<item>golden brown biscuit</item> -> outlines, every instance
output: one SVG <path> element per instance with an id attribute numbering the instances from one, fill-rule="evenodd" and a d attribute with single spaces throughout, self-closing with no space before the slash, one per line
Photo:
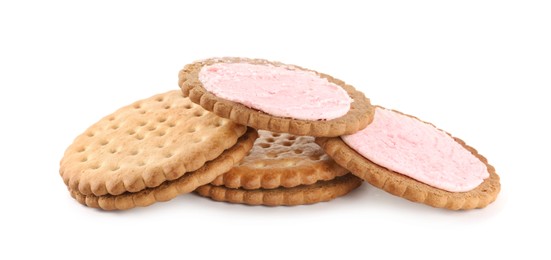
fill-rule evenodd
<path id="1" fill-rule="evenodd" d="M 283 133 L 276 133 L 259 129 L 259 137 L 255 142 L 255 144 L 246 157 L 228 172 L 217 177 L 211 184 L 217 186 L 224 186 L 230 188 L 257 189 L 261 188 L 266 189 L 272 189 L 280 187 L 294 187 L 300 185 L 306 185 L 313 184 L 321 180 L 330 180 L 348 173 L 348 171 L 337 164 L 314 142 L 314 137 L 308 136 L 299 136 Z"/>
<path id="2" fill-rule="evenodd" d="M 213 160 L 237 143 L 239 137 L 247 132 L 247 127 L 239 125 L 210 113 L 183 96 L 180 91 L 170 91 L 134 103 L 124 107 L 98 121 L 77 138 L 67 149 L 60 163 L 60 175 L 71 191 L 86 196 L 120 195 L 129 192 L 134 193 L 150 188 L 157 187 L 166 182 L 175 180 L 190 172 L 196 171 L 209 161 Z"/>
<path id="3" fill-rule="evenodd" d="M 106 210 L 123 210 L 138 207 L 144 207 L 152 204 L 156 202 L 161 202 L 170 200 L 181 194 L 192 192 L 200 185 L 204 185 L 210 182 L 219 175 L 225 172 L 244 157 L 253 145 L 254 141 L 257 137 L 257 133 L 254 129 L 250 128 L 239 140 L 234 146 L 226 150 L 219 156 L 213 160 L 207 162 L 196 171 L 190 172 L 175 180 L 163 182 L 160 186 L 149 188 L 136 192 L 125 192 L 119 195 L 111 195 L 109 194 L 100 196 L 90 195 L 84 195 L 77 191 L 69 189 L 71 196 L 82 204 L 90 207 L 99 208 Z"/>
<path id="4" fill-rule="evenodd" d="M 276 66 L 290 66 L 281 63 L 258 59 L 234 58 L 221 58 L 217 59 L 209 59 L 186 65 L 179 73 L 179 84 L 185 96 L 187 96 L 194 102 L 222 117 L 230 119 L 236 123 L 246 125 L 258 129 L 302 135 L 331 137 L 354 133 L 368 125 L 372 119 L 374 111 L 370 104 L 369 99 L 364 96 L 364 94 L 343 82 L 328 75 L 313 71 L 314 73 L 343 88 L 353 100 L 350 109 L 347 114 L 338 118 L 327 120 L 320 120 L 316 121 L 287 118 L 271 115 L 263 112 L 243 105 L 239 103 L 220 98 L 209 92 L 204 88 L 198 77 L 198 75 L 202 67 L 218 63 L 236 63 L 269 64 Z M 291 65 L 294 68 L 301 70 L 308 70 L 297 66 Z"/>
<path id="5" fill-rule="evenodd" d="M 461 145 L 486 165 L 490 176 L 482 182 L 479 186 L 474 189 L 467 192 L 450 192 L 445 190 L 439 189 L 416 180 L 378 165 L 367 159 L 348 146 L 339 136 L 334 138 L 316 138 L 316 142 L 324 149 L 327 154 L 331 157 L 340 165 L 349 170 L 355 175 L 365 180 L 371 184 L 388 192 L 394 195 L 405 198 L 411 201 L 422 203 L 435 207 L 456 210 L 465 209 L 482 208 L 493 202 L 496 198 L 500 190 L 500 181 L 499 177 L 496 173 L 494 167 L 488 164 L 487 160 L 474 149 L 458 138 L 452 137 L 455 141 Z M 420 119 L 409 115 L 405 115 L 416 119 Z"/>
<path id="6" fill-rule="evenodd" d="M 328 181 L 320 181 L 314 184 L 308 185 L 301 185 L 296 187 L 290 188 L 262 189 L 252 190 L 226 188 L 222 186 L 206 185 L 199 187 L 196 191 L 199 195 L 210 198 L 217 201 L 223 201 L 233 203 L 238 203 L 252 205 L 281 206 L 290 206 L 310 204 L 327 201 L 345 195 L 362 184 L 362 180 L 351 174 L 347 174 Z"/>

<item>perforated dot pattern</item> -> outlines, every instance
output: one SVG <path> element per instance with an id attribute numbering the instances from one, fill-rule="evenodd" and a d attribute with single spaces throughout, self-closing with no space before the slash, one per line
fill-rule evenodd
<path id="1" fill-rule="evenodd" d="M 139 101 L 122 108 L 100 120 L 89 128 L 68 147 L 60 164 L 60 173 L 68 187 L 85 195 L 93 194 L 97 196 L 108 194 L 117 195 L 127 191 L 134 192 L 150 187 L 155 187 L 168 180 L 173 180 L 188 172 L 196 170 L 206 162 L 212 160 L 236 143 L 238 138 L 245 133 L 247 127 L 239 125 L 210 113 L 183 96 L 180 91 L 175 90 Z"/>

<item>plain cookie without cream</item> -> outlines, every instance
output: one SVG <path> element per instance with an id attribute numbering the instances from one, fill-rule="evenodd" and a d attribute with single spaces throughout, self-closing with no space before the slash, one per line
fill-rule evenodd
<path id="1" fill-rule="evenodd" d="M 326 181 L 347 174 L 348 170 L 344 169 L 331 159 L 314 141 L 314 137 L 308 136 L 299 136 L 283 133 L 276 133 L 259 129 L 259 137 L 255 142 L 253 147 L 245 158 L 229 171 L 224 174 L 217 177 L 211 184 L 218 186 L 224 186 L 229 188 L 258 189 L 272 189 L 282 187 L 290 188 L 295 186 L 312 184 L 322 180 Z"/>
<path id="2" fill-rule="evenodd" d="M 204 197 L 208 197 L 216 201 L 253 205 L 278 206 L 291 206 L 311 204 L 328 201 L 347 194 L 361 185 L 363 180 L 351 174 L 347 174 L 328 181 L 320 181 L 310 185 L 302 185 L 290 188 L 263 189 L 251 190 L 227 188 L 223 186 L 215 186 L 210 184 L 199 187 L 195 192 Z"/>
<path id="3" fill-rule="evenodd" d="M 157 202 L 162 202 L 170 200 L 181 194 L 189 193 L 195 190 L 199 186 L 208 183 L 212 180 L 232 167 L 244 157 L 253 145 L 254 141 L 257 137 L 257 133 L 254 129 L 250 128 L 239 140 L 235 145 L 225 151 L 219 156 L 213 160 L 207 162 L 197 170 L 190 172 L 179 178 L 171 181 L 167 181 L 158 186 L 153 188 L 149 188 L 136 192 L 126 192 L 119 195 L 104 195 L 100 196 L 90 195 L 85 195 L 75 190 L 69 189 L 70 195 L 83 205 L 95 208 L 100 208 L 104 210 L 124 210 L 136 207 L 144 207 Z"/>
<path id="4" fill-rule="evenodd" d="M 136 193 L 160 187 L 167 182 L 174 181 L 190 173 L 197 171 L 208 162 L 216 159 L 223 153 L 237 144 L 240 137 L 246 133 L 247 127 L 216 116 L 182 96 L 181 91 L 175 90 L 138 101 L 122 108 L 98 121 L 77 137 L 67 149 L 60 163 L 60 174 L 68 188 L 77 199 L 83 196 L 89 198 L 107 196 L 125 196 L 129 193 Z M 194 173 L 193 183 L 195 187 L 211 182 L 218 175 L 203 178 Z M 257 136 L 256 131 L 248 135 L 254 137 L 249 149 Z M 232 168 L 227 166 L 220 174 Z M 190 192 L 184 189 L 177 192 Z"/>

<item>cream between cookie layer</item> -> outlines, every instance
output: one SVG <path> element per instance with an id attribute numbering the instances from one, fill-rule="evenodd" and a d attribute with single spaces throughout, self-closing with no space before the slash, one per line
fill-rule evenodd
<path id="1" fill-rule="evenodd" d="M 477 158 L 447 134 L 431 125 L 387 109 L 377 108 L 375 114 L 373 122 L 364 129 L 354 134 L 341 137 L 345 143 L 364 157 L 377 164 L 437 188 L 453 192 L 464 192 L 474 189 L 490 176 L 484 163 Z"/>
<path id="2" fill-rule="evenodd" d="M 243 63 L 219 63 L 203 67 L 199 74 L 199 79 L 206 90 L 221 98 L 240 103 L 244 105 L 267 113 L 276 116 L 307 120 L 329 120 L 343 116 L 349 111 L 352 100 L 344 89 L 311 71 L 301 70 L 289 67 Z"/>

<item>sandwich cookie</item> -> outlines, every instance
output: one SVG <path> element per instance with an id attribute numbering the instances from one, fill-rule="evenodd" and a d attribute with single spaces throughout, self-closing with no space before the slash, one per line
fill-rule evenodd
<path id="1" fill-rule="evenodd" d="M 222 117 L 230 119 L 237 123 L 250 126 L 257 129 L 301 135 L 332 137 L 357 132 L 371 122 L 374 110 L 368 98 L 351 86 L 326 74 L 320 73 L 292 65 L 258 59 L 234 58 L 221 58 L 217 59 L 208 59 L 187 65 L 179 72 L 179 84 L 184 94 L 194 102 Z"/>
<path id="2" fill-rule="evenodd" d="M 112 210 L 128 209 L 139 206 L 146 206 L 158 201 L 167 201 L 181 194 L 191 192 L 196 188 L 212 181 L 219 175 L 228 171 L 248 153 L 258 135 L 256 131 L 210 113 L 183 96 L 181 91 L 171 91 L 166 93 L 153 96 L 124 107 L 98 121 L 75 139 L 67 149 L 60 163 L 60 174 L 73 197 L 81 203 L 90 207 Z"/>
<path id="3" fill-rule="evenodd" d="M 377 107 L 373 122 L 364 129 L 355 134 L 332 138 L 317 138 L 316 142 L 339 164 L 369 183 L 394 195 L 435 207 L 455 210 L 464 209 L 483 208 L 495 200 L 500 190 L 500 181 L 494 167 L 488 164 L 487 160 L 474 149 L 458 138 L 454 137 L 430 124 L 408 115 L 395 111 Z"/>
<path id="4" fill-rule="evenodd" d="M 198 188 L 197 193 L 202 196 L 209 197 L 215 200 L 254 205 L 266 205 L 270 206 L 310 204 L 330 200 L 344 195 L 361 185 L 362 180 L 348 173 L 348 171 L 337 164 L 314 142 L 314 137 L 308 136 L 297 136 L 289 134 L 281 134 L 263 130 L 259 130 L 260 137 L 255 142 L 253 148 L 245 158 L 229 171 L 219 176 L 210 184 Z"/>
<path id="5" fill-rule="evenodd" d="M 227 188 L 223 186 L 217 186 L 209 184 L 199 187 L 196 191 L 199 195 L 210 198 L 217 201 L 253 205 L 278 206 L 291 206 L 312 204 L 320 202 L 325 202 L 347 194 L 362 184 L 362 180 L 351 174 L 347 174 L 328 181 L 319 181 L 310 185 L 301 185 L 290 188 L 262 189 L 251 190 Z"/>

